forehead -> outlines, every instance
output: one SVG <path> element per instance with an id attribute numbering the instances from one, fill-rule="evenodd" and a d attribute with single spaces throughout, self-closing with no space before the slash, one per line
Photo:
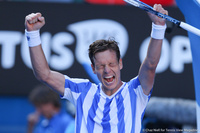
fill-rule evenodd
<path id="1" fill-rule="evenodd" d="M 104 50 L 106 51 L 96 53 L 94 57 L 95 57 L 94 60 L 95 64 L 98 63 L 102 64 L 103 63 L 112 62 L 116 62 L 117 60 L 116 52 L 112 50 Z"/>

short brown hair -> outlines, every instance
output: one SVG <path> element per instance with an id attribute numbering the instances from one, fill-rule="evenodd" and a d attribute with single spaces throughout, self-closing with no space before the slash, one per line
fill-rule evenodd
<path id="1" fill-rule="evenodd" d="M 44 85 L 41 84 L 41 85 L 36 86 L 31 92 L 29 96 L 29 99 L 32 104 L 37 106 L 38 105 L 46 104 L 47 103 L 51 103 L 56 107 L 60 108 L 61 106 L 60 98 L 58 94 L 49 88 L 48 86 Z"/>
<path id="2" fill-rule="evenodd" d="M 90 61 L 91 61 L 93 65 L 95 65 L 94 61 L 94 57 L 96 53 L 101 52 L 108 50 L 113 50 L 116 54 L 118 60 L 119 62 L 120 56 L 120 51 L 118 45 L 118 41 L 117 43 L 114 39 L 110 39 L 106 40 L 102 39 L 101 40 L 97 40 L 90 45 L 89 48 L 89 55 Z"/>

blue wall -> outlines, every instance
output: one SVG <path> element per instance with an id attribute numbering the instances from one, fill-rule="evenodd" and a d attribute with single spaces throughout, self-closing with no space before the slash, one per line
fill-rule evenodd
<path id="1" fill-rule="evenodd" d="M 27 116 L 29 113 L 34 111 L 34 107 L 30 104 L 27 98 L 28 97 L 22 97 L 10 96 L 6 97 L 4 96 L 2 97 L 1 95 L 0 100 L 0 113 L 0 132 L 3 133 L 25 133 L 26 131 L 27 120 Z"/>
<path id="2" fill-rule="evenodd" d="M 32 112 L 34 111 L 34 107 L 32 106 L 28 100 L 28 98 L 24 96 L 25 97 L 9 96 L 0 96 L 0 133 L 26 133 L 27 125 L 27 115 Z M 62 100 L 63 109 L 65 109 L 65 100 Z"/>

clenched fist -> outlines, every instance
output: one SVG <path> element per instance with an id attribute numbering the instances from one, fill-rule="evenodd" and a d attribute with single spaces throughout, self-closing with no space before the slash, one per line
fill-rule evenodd
<path id="1" fill-rule="evenodd" d="M 165 22 L 166 20 L 155 15 L 148 12 L 148 14 L 153 23 L 157 25 L 165 25 Z M 163 8 L 161 4 L 155 4 L 153 8 L 155 9 L 153 10 L 155 10 L 163 14 L 164 14 L 168 15 L 168 11 Z"/>
<path id="2" fill-rule="evenodd" d="M 45 20 L 41 13 L 32 13 L 28 15 L 25 17 L 25 27 L 27 31 L 33 31 L 41 29 L 41 27 L 43 27 L 45 23 Z"/>

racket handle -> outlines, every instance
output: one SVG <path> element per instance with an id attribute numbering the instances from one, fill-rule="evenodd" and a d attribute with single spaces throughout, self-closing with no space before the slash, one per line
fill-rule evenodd
<path id="1" fill-rule="evenodd" d="M 184 22 L 180 22 L 180 25 L 179 26 L 184 29 L 193 33 L 199 36 L 200 36 L 200 30 Z"/>

